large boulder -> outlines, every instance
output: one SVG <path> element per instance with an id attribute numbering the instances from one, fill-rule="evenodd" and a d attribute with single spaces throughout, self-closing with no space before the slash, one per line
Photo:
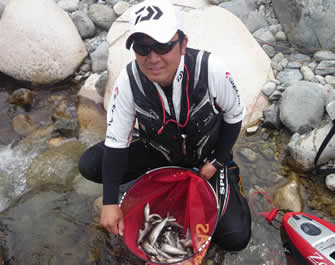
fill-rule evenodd
<path id="1" fill-rule="evenodd" d="M 293 133 L 298 132 L 302 133 L 307 130 L 311 130 L 319 127 L 324 113 L 325 104 L 325 100 L 323 91 L 323 87 L 319 84 L 311 82 L 305 81 L 299 81 L 286 88 L 282 95 L 282 98 L 280 104 L 280 119 L 283 124 Z"/>
<path id="2" fill-rule="evenodd" d="M 252 122 L 260 118 L 264 107 L 268 105 L 268 101 L 262 94 L 261 89 L 268 80 L 273 78 L 273 74 L 270 60 L 266 54 L 239 18 L 223 8 L 215 6 L 210 6 L 204 1 L 195 1 L 187 0 L 181 1 L 173 0 L 172 2 L 177 3 L 176 7 L 180 8 L 184 26 L 184 30 L 189 39 L 189 47 L 207 50 L 220 56 L 231 73 L 240 89 L 241 95 L 247 107 L 248 114 L 244 120 L 244 124 Z M 107 108 L 113 85 L 122 68 L 131 60 L 134 59 L 133 51 L 125 49 L 125 44 L 129 25 L 124 22 L 129 20 L 129 16 L 130 10 L 127 10 L 112 26 L 106 38 L 110 44 L 108 64 L 109 77 L 106 88 L 104 102 L 106 110 Z"/>
<path id="3" fill-rule="evenodd" d="M 317 153 L 322 143 L 326 137 L 333 126 L 333 122 L 328 122 L 320 127 L 306 134 L 301 136 L 298 134 L 293 135 L 288 145 L 288 149 L 290 154 L 291 159 L 289 161 L 290 164 L 296 168 L 303 171 L 308 171 L 314 168 L 314 161 Z M 335 138 L 333 136 L 321 154 L 320 158 L 318 160 L 318 165 L 326 164 L 330 160 L 335 160 Z"/>
<path id="4" fill-rule="evenodd" d="M 87 54 L 86 49 L 75 26 L 69 16 L 52 0 L 11 0 L 6 7 L 0 21 L 0 71 L 16 79 L 31 82 L 34 84 L 49 84 L 58 82 L 73 74 Z"/>
<path id="5" fill-rule="evenodd" d="M 272 4 L 275 12 L 280 21 L 283 28 L 290 42 L 298 46 L 309 48 L 335 48 L 335 35 L 333 34 L 334 30 L 332 26 L 329 25 L 335 25 L 335 18 L 334 14 L 335 10 L 335 0 L 311 0 L 307 1 L 295 0 L 274 0 Z"/>

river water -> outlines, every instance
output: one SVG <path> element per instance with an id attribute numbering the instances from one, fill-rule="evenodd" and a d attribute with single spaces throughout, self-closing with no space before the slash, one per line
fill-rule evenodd
<path id="1" fill-rule="evenodd" d="M 28 152 L 24 152 L 15 148 L 21 137 L 14 132 L 11 126 L 11 119 L 19 113 L 25 113 L 23 109 L 13 107 L 6 102 L 11 91 L 23 85 L 15 82 L 8 77 L 2 76 L 0 80 L 1 137 L 0 158 L 0 264 L 21 265 L 34 265 L 41 264 L 45 265 L 126 264 L 144 264 L 144 262 L 132 255 L 119 237 L 111 236 L 98 226 L 98 214 L 91 209 L 101 189 L 97 186 L 97 192 L 87 193 L 78 192 L 79 188 L 50 184 L 32 189 L 27 186 L 26 181 L 27 171 L 33 160 L 41 151 L 37 146 Z M 276 188 L 287 183 L 287 177 L 292 171 L 288 164 L 287 144 L 289 140 L 289 134 L 284 130 L 279 132 L 260 128 L 255 134 L 249 136 L 243 131 L 235 147 L 234 161 L 239 165 L 246 195 L 249 200 L 254 191 L 263 190 L 267 192 L 272 196 Z M 253 212 L 252 237 L 248 247 L 243 251 L 236 253 L 226 253 L 212 243 L 203 262 L 206 265 L 226 264 L 230 265 L 241 264 L 255 265 L 294 264 L 285 257 L 283 243 L 279 230 L 267 223 L 263 217 L 259 217 Z M 304 212 L 325 218 L 335 224 L 334 218 L 329 215 L 321 203 L 316 207 L 318 200 L 317 194 L 326 193 L 322 179 L 306 174 L 300 174 L 302 185 L 301 191 L 305 205 Z M 50 114 L 48 110 L 47 98 L 51 95 L 63 95 L 74 100 L 77 90 L 76 86 L 69 84 L 60 87 L 34 90 L 36 100 L 30 113 L 43 124 L 50 122 Z M 83 133 L 79 135 L 79 141 L 89 145 L 97 141 Z M 256 156 L 254 160 L 247 159 L 243 150 L 252 150 Z M 256 205 L 268 210 L 266 201 L 258 200 Z M 63 161 L 61 152 L 58 158 Z M 75 179 L 74 186 L 79 182 Z"/>

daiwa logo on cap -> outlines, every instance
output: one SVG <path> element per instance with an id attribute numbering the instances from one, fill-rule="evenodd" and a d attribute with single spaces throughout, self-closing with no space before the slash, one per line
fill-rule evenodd
<path id="1" fill-rule="evenodd" d="M 139 22 L 148 20 L 152 19 L 157 20 L 161 17 L 163 13 L 159 7 L 155 6 L 150 6 L 146 7 L 143 7 L 134 13 L 137 15 L 134 25 L 135 25 Z M 142 16 L 146 14 L 148 15 L 144 16 Z"/>

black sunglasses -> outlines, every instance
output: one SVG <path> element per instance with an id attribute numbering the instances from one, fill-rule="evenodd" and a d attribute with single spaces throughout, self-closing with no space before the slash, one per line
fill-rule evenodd
<path id="1" fill-rule="evenodd" d="M 133 46 L 132 47 L 135 52 L 136 53 L 142 56 L 146 56 L 149 55 L 152 50 L 156 53 L 162 55 L 167 53 L 171 51 L 179 40 L 178 38 L 177 40 L 168 42 L 169 43 L 156 43 L 152 45 L 147 45 L 134 42 Z"/>

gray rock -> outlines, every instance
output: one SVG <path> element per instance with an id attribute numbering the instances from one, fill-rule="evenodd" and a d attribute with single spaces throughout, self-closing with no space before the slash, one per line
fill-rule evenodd
<path id="1" fill-rule="evenodd" d="M 95 25 L 86 13 L 82 11 L 74 11 L 71 16 L 74 23 L 78 30 L 81 37 L 84 38 L 89 38 L 94 36 L 95 34 Z"/>
<path id="2" fill-rule="evenodd" d="M 295 69 L 286 69 L 282 71 L 278 73 L 278 74 L 276 77 L 280 82 L 286 85 L 290 85 L 294 83 L 303 79 L 303 76 L 299 70 Z"/>
<path id="3" fill-rule="evenodd" d="M 282 126 L 280 121 L 279 110 L 279 105 L 277 104 L 273 104 L 269 106 L 264 108 L 263 115 L 264 115 L 264 119 L 262 123 L 262 127 L 266 128 L 275 129 L 279 130 Z"/>
<path id="4" fill-rule="evenodd" d="M 305 54 L 299 53 L 292 53 L 294 54 L 290 54 L 288 58 L 291 60 L 297 61 L 302 62 L 300 63 L 309 62 L 311 59 L 311 57 Z"/>
<path id="5" fill-rule="evenodd" d="M 276 84 L 272 82 L 267 82 L 269 83 L 265 84 L 262 90 L 263 94 L 269 97 L 274 91 L 276 88 Z"/>
<path id="6" fill-rule="evenodd" d="M 328 103 L 326 107 L 327 114 L 328 114 L 331 120 L 335 120 L 335 101 L 331 101 L 333 102 Z"/>
<path id="7" fill-rule="evenodd" d="M 323 94 L 322 86 L 310 82 L 304 81 L 300 81 L 286 88 L 282 95 L 280 106 L 280 119 L 283 124 L 293 133 L 310 126 L 313 128 L 318 128 L 322 119 L 324 111 L 325 104 L 325 100 Z"/>
<path id="8" fill-rule="evenodd" d="M 101 97 L 104 97 L 105 88 L 108 78 L 108 71 L 104 71 L 99 77 L 99 78 L 95 85 L 96 89 L 98 93 Z"/>
<path id="9" fill-rule="evenodd" d="M 282 93 L 281 91 L 276 89 L 270 96 L 269 98 L 270 102 L 277 101 L 282 97 Z"/>
<path id="10" fill-rule="evenodd" d="M 97 4 L 93 4 L 89 7 L 88 14 L 89 16 L 96 25 L 102 28 L 107 31 L 108 31 L 113 22 L 115 21 L 117 17 L 113 9 L 105 5 Z"/>
<path id="11" fill-rule="evenodd" d="M 321 61 L 317 67 L 316 66 L 315 73 L 318 75 L 323 75 L 334 74 L 335 72 L 335 60 L 325 60 Z"/>
<path id="12" fill-rule="evenodd" d="M 273 8 L 282 25 L 284 30 L 288 37 L 289 41 L 297 46 L 308 48 L 334 48 L 335 38 L 333 27 L 328 25 L 335 25 L 335 19 L 334 15 L 335 9 L 335 2 L 332 0 L 316 0 L 312 1 L 290 0 L 277 0 L 272 2 Z"/>
<path id="13" fill-rule="evenodd" d="M 99 46 L 94 52 L 90 53 L 90 57 L 92 61 L 92 71 L 97 73 L 105 71 L 107 69 L 108 51 L 109 47 L 109 43 L 107 41 L 103 41 Z"/>
<path id="14" fill-rule="evenodd" d="M 250 32 L 252 33 L 258 30 L 259 29 L 267 26 L 267 22 L 264 17 L 261 13 L 255 10 L 250 12 L 247 17 L 244 21 L 244 23 Z"/>
<path id="15" fill-rule="evenodd" d="M 244 22 L 244 20 L 248 17 L 249 13 L 256 10 L 256 5 L 254 1 L 252 0 L 234 0 L 230 1 L 226 1 L 220 4 L 219 6 L 224 8 L 228 10 L 232 13 L 238 17 Z"/>
<path id="16" fill-rule="evenodd" d="M 250 162 L 255 162 L 257 159 L 257 153 L 252 150 L 248 148 L 241 148 L 240 153 L 243 158 Z"/>
<path id="17" fill-rule="evenodd" d="M 296 69 L 300 69 L 302 65 L 300 62 L 292 61 L 290 62 L 288 62 L 287 67 L 287 68 Z"/>
<path id="18" fill-rule="evenodd" d="M 335 86 L 335 76 L 333 75 L 327 75 L 325 78 L 326 83 L 331 85 L 334 86 Z"/>
<path id="19" fill-rule="evenodd" d="M 262 46 L 263 49 L 270 58 L 272 58 L 276 53 L 276 51 L 272 46 L 265 44 Z"/>
<path id="20" fill-rule="evenodd" d="M 269 30 L 268 27 L 264 27 L 257 30 L 257 31 L 253 33 L 253 35 L 255 38 L 260 40 L 266 43 L 274 43 L 276 42 L 274 37 L 270 30 L 269 32 Z"/>
<path id="21" fill-rule="evenodd" d="M 314 59 L 317 60 L 321 61 L 324 60 L 335 60 L 335 53 L 331 51 L 325 50 L 319 50 L 321 51 L 317 51 L 314 55 Z"/>

